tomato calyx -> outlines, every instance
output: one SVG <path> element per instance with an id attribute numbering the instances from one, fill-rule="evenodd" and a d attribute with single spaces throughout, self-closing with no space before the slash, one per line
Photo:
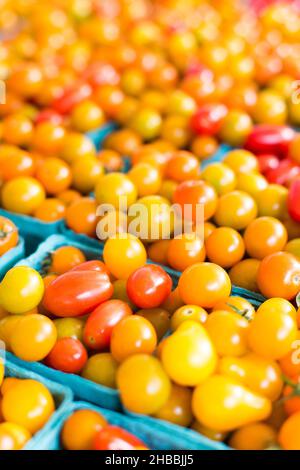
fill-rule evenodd
<path id="1" fill-rule="evenodd" d="M 291 398 L 298 397 L 300 396 L 300 383 L 296 383 L 294 382 L 288 377 L 283 374 L 282 377 L 283 382 L 292 389 L 290 393 L 280 399 L 277 403 L 277 405 L 281 404 L 291 399 Z"/>
<path id="2" fill-rule="evenodd" d="M 240 309 L 234 305 L 229 303 L 226 303 L 233 311 L 241 316 L 250 322 L 252 319 L 249 314 L 251 314 L 251 313 L 248 308 L 243 309 Z"/>

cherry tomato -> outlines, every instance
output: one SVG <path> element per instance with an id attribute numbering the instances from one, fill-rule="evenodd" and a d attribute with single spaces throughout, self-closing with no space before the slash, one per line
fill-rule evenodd
<path id="1" fill-rule="evenodd" d="M 236 174 L 243 173 L 248 173 L 257 172 L 258 168 L 258 163 L 255 155 L 248 151 L 240 149 L 229 151 L 226 155 L 223 162 L 231 168 Z"/>
<path id="2" fill-rule="evenodd" d="M 259 217 L 250 223 L 246 229 L 244 235 L 244 239 L 247 252 L 249 256 L 257 259 L 261 259 L 273 253 L 283 250 L 287 241 L 287 232 L 283 224 L 278 220 L 272 217 Z"/>
<path id="3" fill-rule="evenodd" d="M 156 332 L 152 324 L 145 318 L 138 315 L 131 315 L 120 320 L 117 325 L 114 326 L 111 338 L 111 351 L 112 355 L 118 362 L 122 362 L 130 356 L 141 353 L 148 354 L 152 354 L 156 348 L 157 340 Z"/>
<path id="4" fill-rule="evenodd" d="M 212 308 L 217 303 L 230 295 L 231 287 L 231 283 L 229 277 L 224 269 L 219 266 L 212 263 L 196 263 L 185 270 L 180 277 L 178 286 L 181 299 L 187 304 L 192 304 L 200 306 L 204 308 Z"/>
<path id="5" fill-rule="evenodd" d="M 44 426 L 55 410 L 55 405 L 53 397 L 47 388 L 41 383 L 35 380 L 28 379 L 26 380 L 21 380 L 12 387 L 7 390 L 2 399 L 2 410 L 3 416 L 6 421 L 14 423 L 24 427 L 32 434 L 34 434 Z"/>
<path id="6" fill-rule="evenodd" d="M 229 445 L 233 448 L 237 450 L 264 450 L 271 446 L 276 444 L 276 433 L 274 429 L 270 426 L 264 423 L 255 423 L 253 424 L 249 424 L 242 427 L 234 432 L 229 441 Z"/>
<path id="7" fill-rule="evenodd" d="M 222 123 L 228 111 L 225 105 L 219 104 L 206 104 L 199 108 L 196 113 L 192 117 L 191 122 L 191 126 L 194 132 L 198 134 L 214 135 L 218 133 L 221 127 Z"/>
<path id="8" fill-rule="evenodd" d="M 171 292 L 172 286 L 172 279 L 162 268 L 156 265 L 149 265 L 149 264 L 137 269 L 131 274 L 127 281 L 127 292 L 130 299 L 134 304 L 141 308 L 152 308 L 159 307 L 167 298 Z"/>
<path id="9" fill-rule="evenodd" d="M 97 307 L 89 316 L 84 328 L 84 343 L 91 349 L 100 351 L 109 348 L 113 329 L 123 318 L 132 314 L 131 308 L 124 302 L 120 300 L 108 300 Z"/>
<path id="10" fill-rule="evenodd" d="M 45 198 L 45 192 L 43 187 L 36 179 L 29 177 L 17 177 L 4 184 L 2 191 L 2 204 L 5 209 L 14 212 L 30 215 L 38 208 Z"/>
<path id="11" fill-rule="evenodd" d="M 220 195 L 233 191 L 236 187 L 237 182 L 235 174 L 233 170 L 227 165 L 224 163 L 218 162 L 216 163 L 212 163 L 205 168 L 204 169 L 201 174 L 201 178 L 212 185 L 215 189 L 219 196 Z"/>
<path id="12" fill-rule="evenodd" d="M 169 160 L 167 164 L 165 174 L 166 178 L 180 182 L 188 180 L 197 179 L 200 174 L 199 160 L 191 153 L 186 151 L 181 150 L 174 153 Z"/>
<path id="13" fill-rule="evenodd" d="M 87 235 L 91 237 L 95 237 L 96 233 L 97 221 L 96 210 L 97 212 L 97 205 L 94 199 L 83 197 L 85 198 L 80 198 L 69 205 L 66 210 L 66 215 L 65 217 L 67 226 L 77 233 L 81 233 Z M 78 217 L 78 213 L 80 213 L 80 217 Z"/>
<path id="14" fill-rule="evenodd" d="M 97 433 L 107 425 L 105 418 L 99 413 L 93 410 L 85 409 L 77 410 L 70 416 L 66 420 L 63 426 L 61 434 L 61 438 L 63 446 L 66 450 L 92 450 L 95 437 Z"/>
<path id="15" fill-rule="evenodd" d="M 82 371 L 81 375 L 85 378 L 101 385 L 112 388 L 116 388 L 116 375 L 119 364 L 117 362 L 110 353 L 98 353 L 100 354 L 95 354 L 88 359 Z"/>
<path id="16" fill-rule="evenodd" d="M 191 403 L 192 393 L 189 388 L 180 386 L 175 384 L 172 384 L 171 392 L 168 400 L 162 408 L 154 415 L 156 418 L 164 420 L 178 425 L 188 427 L 192 423 L 193 417 L 191 407 Z"/>
<path id="17" fill-rule="evenodd" d="M 205 327 L 215 346 L 218 355 L 223 356 L 243 356 L 247 351 L 247 339 L 249 328 L 249 323 L 247 319 L 242 317 L 241 315 L 235 312 L 225 311 L 219 310 L 221 311 L 214 310 L 209 316 L 205 325 Z M 222 335 L 220 335 L 220 331 L 223 331 Z"/>
<path id="18" fill-rule="evenodd" d="M 97 307 L 101 303 L 107 300 L 111 297 L 113 291 L 113 287 L 106 272 L 91 271 L 70 271 L 59 276 L 46 288 L 43 300 L 43 306 L 50 312 L 59 317 L 75 317 L 89 313 Z"/>
<path id="19" fill-rule="evenodd" d="M 56 343 L 53 348 L 45 359 L 45 363 L 50 367 L 64 372 L 76 374 L 76 373 L 80 373 L 86 363 L 88 358 L 87 351 L 79 340 L 74 338 L 60 338 Z"/>
<path id="20" fill-rule="evenodd" d="M 254 292 L 259 292 L 257 284 L 257 275 L 260 264 L 259 260 L 249 258 L 241 261 L 231 268 L 229 272 L 229 276 L 231 280 L 232 284 Z"/>
<path id="21" fill-rule="evenodd" d="M 14 354 L 21 359 L 27 361 L 39 361 L 45 358 L 49 353 L 55 344 L 57 337 L 56 329 L 54 323 L 48 318 L 43 315 L 33 313 L 23 316 L 15 326 L 10 338 L 10 345 Z"/>
<path id="22" fill-rule="evenodd" d="M 289 191 L 287 205 L 288 203 L 288 210 L 289 214 L 294 221 L 300 222 L 299 198 L 300 196 L 300 178 L 299 178 L 294 181 L 291 184 Z"/>
<path id="23" fill-rule="evenodd" d="M 221 227 L 216 229 L 215 229 L 207 239 L 205 243 L 206 253 L 209 260 L 214 263 L 224 268 L 229 268 L 238 262 L 243 258 L 245 251 L 245 245 L 243 239 L 239 233 L 235 230 L 229 227 Z"/>
<path id="24" fill-rule="evenodd" d="M 69 317 L 71 318 L 63 318 L 54 320 L 54 324 L 56 328 L 57 332 L 57 339 L 66 338 L 75 338 L 82 342 L 83 336 L 83 331 L 85 323 L 83 319 Z"/>
<path id="25" fill-rule="evenodd" d="M 261 154 L 264 153 L 269 153 L 274 154 L 280 156 L 286 156 L 290 142 L 294 139 L 295 133 L 290 127 L 267 124 L 262 124 L 255 126 L 249 135 L 245 143 L 245 148 L 255 153 Z"/>
<path id="26" fill-rule="evenodd" d="M 0 285 L 0 305 L 5 309 L 11 313 L 20 314 L 29 311 L 37 306 L 40 302 L 43 296 L 44 290 L 44 286 L 43 281 L 39 273 L 32 268 L 19 266 L 11 269 L 6 274 Z"/>
<path id="27" fill-rule="evenodd" d="M 75 247 L 69 246 L 63 246 L 54 251 L 51 257 L 51 262 L 50 266 L 49 271 L 56 274 L 62 274 L 79 265 L 80 265 L 86 261 L 86 257 L 82 251 Z"/>
<path id="28" fill-rule="evenodd" d="M 262 294 L 268 297 L 280 297 L 288 300 L 292 300 L 296 296 L 299 291 L 300 285 L 300 261 L 293 255 L 291 253 L 277 252 L 265 257 L 262 261 L 258 270 L 257 279 L 258 286 Z"/>
<path id="29" fill-rule="evenodd" d="M 285 159 L 280 162 L 277 168 L 269 170 L 266 174 L 267 180 L 271 183 L 282 185 L 289 187 L 292 182 L 298 177 L 300 176 L 300 166 L 292 161 L 293 160 Z"/>
<path id="30" fill-rule="evenodd" d="M 117 426 L 107 425 L 101 430 L 96 434 L 93 444 L 93 450 L 109 450 L 119 451 L 142 450 L 146 450 L 147 446 L 140 440 L 132 434 L 125 430 Z"/>
<path id="31" fill-rule="evenodd" d="M 258 155 L 258 161 L 260 172 L 265 175 L 266 174 L 271 170 L 275 170 L 279 166 L 279 162 L 280 162 L 279 158 L 272 154 L 260 154 L 262 155 Z"/>
<path id="32" fill-rule="evenodd" d="M 206 253 L 204 245 L 200 237 L 196 234 L 192 232 L 193 233 L 180 235 L 175 237 L 169 242 L 167 254 L 167 261 L 170 266 L 174 269 L 179 271 L 183 271 L 189 266 L 195 263 L 205 261 Z"/>
<path id="33" fill-rule="evenodd" d="M 103 176 L 99 179 L 97 184 L 95 188 L 95 192 L 96 200 L 98 204 L 110 204 L 117 209 L 123 210 L 128 207 L 136 201 L 137 195 L 137 189 L 129 177 L 121 173 L 110 173 Z"/>
<path id="34" fill-rule="evenodd" d="M 171 391 L 171 385 L 170 380 L 158 359 L 146 354 L 136 354 L 126 359 L 120 366 L 117 373 L 117 382 L 122 402 L 126 409 L 135 413 L 152 414 L 158 412 L 167 401 Z"/>
<path id="35" fill-rule="evenodd" d="M 154 308 L 152 309 L 144 309 L 138 310 L 137 315 L 138 315 L 148 320 L 153 326 L 156 332 L 158 340 L 161 340 L 166 333 L 167 333 L 170 328 L 170 315 L 168 311 L 164 309 L 160 308 Z"/>
<path id="36" fill-rule="evenodd" d="M 254 220 L 257 214 L 257 205 L 253 198 L 245 192 L 236 190 L 220 196 L 214 218 L 216 223 L 221 226 L 227 226 L 237 230 L 241 230 L 247 227 L 252 220 Z"/>
<path id="37" fill-rule="evenodd" d="M 173 202 L 181 207 L 184 218 L 192 219 L 195 222 L 197 222 L 197 206 L 202 206 L 204 211 L 204 221 L 210 219 L 214 214 L 217 208 L 217 195 L 215 189 L 209 184 L 200 180 L 189 180 L 191 181 L 186 181 L 179 184 L 174 193 Z M 184 209 L 185 204 L 186 205 L 191 207 L 191 214 Z"/>
<path id="38" fill-rule="evenodd" d="M 145 265 L 147 259 L 147 255 L 145 247 L 138 238 L 130 234 L 121 234 L 119 237 L 118 233 L 115 237 L 108 239 L 104 246 L 103 257 L 105 263 L 111 273 L 118 279 L 127 279 L 137 269 Z"/>
<path id="39" fill-rule="evenodd" d="M 69 113 L 77 104 L 90 97 L 91 93 L 92 93 L 92 89 L 90 85 L 86 83 L 76 84 L 76 87 L 72 87 L 65 91 L 62 97 L 60 97 L 52 103 L 52 108 L 58 113 L 63 115 Z"/>
<path id="40" fill-rule="evenodd" d="M 284 422 L 279 432 L 278 439 L 279 443 L 284 450 L 299 450 L 300 448 L 299 433 L 296 431 L 299 429 L 300 419 L 300 411 L 292 415 Z"/>

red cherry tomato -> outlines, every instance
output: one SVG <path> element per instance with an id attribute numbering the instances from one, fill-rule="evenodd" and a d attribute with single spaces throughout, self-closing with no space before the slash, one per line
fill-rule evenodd
<path id="1" fill-rule="evenodd" d="M 92 93 L 92 87 L 87 83 L 80 83 L 65 91 L 63 95 L 54 101 L 52 105 L 53 109 L 58 113 L 63 115 L 70 113 L 73 108 L 84 100 L 90 97 Z"/>
<path id="2" fill-rule="evenodd" d="M 155 308 L 160 306 L 167 298 L 170 294 L 172 289 L 172 279 L 160 266 L 148 264 L 138 269 L 132 273 L 127 282 L 127 293 L 131 301 L 140 308 Z"/>
<path id="3" fill-rule="evenodd" d="M 45 360 L 45 363 L 49 366 L 55 369 L 68 373 L 80 373 L 86 363 L 88 359 L 88 355 L 86 350 L 82 343 L 78 339 L 67 337 L 58 339 L 58 340 L 53 348 Z"/>
<path id="4" fill-rule="evenodd" d="M 295 131 L 289 127 L 277 125 L 262 124 L 254 127 L 254 128 L 247 138 L 245 144 L 245 148 L 257 154 L 266 153 L 272 153 L 277 155 L 281 157 L 286 155 L 288 151 L 289 143 L 294 139 L 295 135 Z"/>
<path id="5" fill-rule="evenodd" d="M 106 274 L 110 277 L 110 273 L 105 263 L 99 260 L 91 260 L 82 263 L 78 265 L 71 269 L 71 271 L 95 271 L 100 272 Z"/>
<path id="6" fill-rule="evenodd" d="M 102 272 L 94 271 L 69 271 L 59 276 L 49 284 L 45 291 L 43 302 L 43 306 L 51 313 L 59 317 L 75 317 L 89 313 L 95 309 L 100 304 L 110 298 L 113 292 L 113 287 L 107 274 Z"/>
<path id="7" fill-rule="evenodd" d="M 288 200 L 288 211 L 291 218 L 298 222 L 300 222 L 300 178 L 296 178 L 292 183 L 289 189 Z"/>
<path id="8" fill-rule="evenodd" d="M 259 165 L 260 172 L 264 175 L 269 171 L 271 170 L 275 170 L 279 165 L 280 161 L 277 156 L 276 156 L 272 154 L 262 154 L 257 156 Z"/>
<path id="9" fill-rule="evenodd" d="M 194 132 L 198 134 L 215 135 L 220 129 L 223 120 L 227 113 L 227 107 L 222 104 L 206 104 L 197 110 L 197 112 L 192 116 L 191 121 L 191 127 Z"/>
<path id="10" fill-rule="evenodd" d="M 274 169 L 267 172 L 265 176 L 269 182 L 289 187 L 291 183 L 296 177 L 300 176 L 300 166 L 291 160 L 285 159 L 280 162 L 278 167 Z"/>
<path id="11" fill-rule="evenodd" d="M 58 113 L 55 111 L 51 109 L 43 109 L 37 116 L 35 121 L 37 125 L 38 124 L 45 122 L 49 122 L 55 125 L 61 125 L 63 121 L 63 117 Z"/>
<path id="12" fill-rule="evenodd" d="M 83 335 L 85 344 L 92 349 L 101 351 L 109 348 L 113 328 L 126 316 L 131 315 L 132 311 L 128 304 L 120 300 L 108 300 L 97 307 L 90 315 L 85 325 Z"/>
<path id="13" fill-rule="evenodd" d="M 148 449 L 146 445 L 139 439 L 127 431 L 117 426 L 109 425 L 99 431 L 95 437 L 93 446 L 93 450 L 124 450 L 137 450 Z"/>

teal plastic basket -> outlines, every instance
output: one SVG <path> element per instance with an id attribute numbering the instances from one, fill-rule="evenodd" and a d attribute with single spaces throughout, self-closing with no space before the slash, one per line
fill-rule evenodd
<path id="1" fill-rule="evenodd" d="M 234 147 L 231 146 L 227 144 L 220 144 L 220 145 L 216 153 L 209 158 L 205 160 L 201 163 L 201 169 L 203 169 L 210 165 L 210 164 L 215 163 L 222 162 L 229 151 L 234 150 Z"/>
<path id="2" fill-rule="evenodd" d="M 34 252 L 37 248 L 39 244 L 47 238 L 52 235 L 60 232 L 60 227 L 62 220 L 50 223 L 47 223 L 29 216 L 15 213 L 0 208 L 0 215 L 9 218 L 18 227 L 20 235 L 24 238 L 25 242 L 25 252 L 26 256 L 27 256 Z"/>
<path id="3" fill-rule="evenodd" d="M 14 266 L 20 259 L 24 258 L 25 254 L 25 248 L 24 239 L 20 236 L 19 239 L 17 246 L 8 250 L 5 254 L 0 257 L 0 282 L 8 270 Z"/>
<path id="4" fill-rule="evenodd" d="M 227 446 L 221 443 L 214 442 L 207 438 L 192 430 L 182 428 L 168 423 L 164 423 L 160 420 L 134 417 L 107 410 L 85 402 L 76 402 L 70 404 L 61 416 L 59 422 L 49 430 L 48 434 L 37 442 L 34 449 L 39 450 L 61 450 L 61 441 L 60 436 L 65 420 L 74 412 L 81 409 L 92 410 L 101 413 L 108 422 L 110 424 L 122 427 L 139 438 L 152 450 L 228 450 Z"/>
<path id="5" fill-rule="evenodd" d="M 30 441 L 26 444 L 25 449 L 26 450 L 39 447 L 39 442 L 44 440 L 53 429 L 55 429 L 65 412 L 68 408 L 72 401 L 73 397 L 72 391 L 66 386 L 61 385 L 51 381 L 42 376 L 18 366 L 6 358 L 5 363 L 5 377 L 14 377 L 24 379 L 31 379 L 36 380 L 45 385 L 52 395 L 54 399 L 56 407 L 56 410 L 43 428 L 32 437 Z"/>
<path id="6" fill-rule="evenodd" d="M 113 122 L 109 122 L 101 127 L 101 128 L 91 131 L 86 134 L 89 139 L 94 143 L 96 150 L 100 150 L 104 141 L 106 137 L 118 128 L 117 124 Z"/>

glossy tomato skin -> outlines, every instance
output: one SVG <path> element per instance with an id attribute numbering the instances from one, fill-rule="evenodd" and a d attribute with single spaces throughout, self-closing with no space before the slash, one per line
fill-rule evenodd
<path id="1" fill-rule="evenodd" d="M 262 124 L 256 126 L 249 135 L 245 143 L 245 148 L 253 152 L 258 154 L 265 153 L 272 153 L 281 157 L 286 155 L 288 151 L 289 143 L 293 140 L 295 135 L 295 131 L 289 127 L 285 126 L 272 125 L 266 124 Z"/>
<path id="2" fill-rule="evenodd" d="M 58 277 L 46 288 L 43 302 L 43 306 L 51 313 L 59 317 L 75 317 L 89 313 L 95 309 L 100 304 L 110 298 L 113 292 L 113 287 L 107 274 L 95 271 L 70 271 Z"/>
<path id="3" fill-rule="evenodd" d="M 279 158 L 275 155 L 271 154 L 262 154 L 257 156 L 259 165 L 260 172 L 265 175 L 268 171 L 274 170 L 278 167 L 280 162 Z"/>
<path id="4" fill-rule="evenodd" d="M 127 431 L 117 426 L 108 425 L 98 432 L 94 440 L 93 450 L 123 450 L 121 451 L 130 450 L 146 450 L 147 446 L 143 442 L 133 435 Z"/>
<path id="5" fill-rule="evenodd" d="M 110 273 L 104 262 L 103 262 L 99 260 L 91 260 L 81 263 L 81 264 L 74 267 L 71 271 L 96 271 L 105 274 L 110 275 Z"/>
<path id="6" fill-rule="evenodd" d="M 280 162 L 277 168 L 269 170 L 266 174 L 266 177 L 269 183 L 279 184 L 284 186 L 288 186 L 292 183 L 294 179 L 300 176 L 300 166 L 296 163 L 289 159 L 285 159 Z"/>
<path id="7" fill-rule="evenodd" d="M 102 351 L 109 348 L 113 328 L 125 317 L 132 314 L 132 311 L 128 304 L 121 300 L 113 299 L 105 302 L 98 306 L 90 315 L 86 323 L 84 330 L 84 342 L 90 349 Z"/>
<path id="8" fill-rule="evenodd" d="M 82 370 L 86 363 L 88 358 L 87 352 L 83 345 L 78 339 L 72 338 L 60 338 L 56 343 L 54 347 L 45 360 L 45 363 L 49 366 L 55 369 L 68 373 L 78 373 Z"/>
<path id="9" fill-rule="evenodd" d="M 82 83 L 75 87 L 75 86 L 65 91 L 63 95 L 54 101 L 52 105 L 53 109 L 58 113 L 62 115 L 67 114 L 78 104 L 82 101 L 89 98 L 92 93 L 92 87 L 86 83 Z"/>
<path id="10" fill-rule="evenodd" d="M 148 264 L 138 269 L 128 278 L 127 285 L 127 293 L 131 301 L 140 308 L 144 309 L 147 308 L 155 308 L 160 306 L 167 298 L 170 294 L 172 289 L 172 279 L 160 266 Z"/>
<path id="11" fill-rule="evenodd" d="M 291 185 L 289 190 L 288 201 L 288 211 L 291 218 L 297 222 L 300 222 L 300 178 L 298 178 L 294 181 L 293 181 Z"/>
<path id="12" fill-rule="evenodd" d="M 223 118 L 227 115 L 227 108 L 222 104 L 206 104 L 197 110 L 197 111 L 192 117 L 191 122 L 191 126 L 194 132 L 198 134 L 215 135 L 220 129 Z"/>

